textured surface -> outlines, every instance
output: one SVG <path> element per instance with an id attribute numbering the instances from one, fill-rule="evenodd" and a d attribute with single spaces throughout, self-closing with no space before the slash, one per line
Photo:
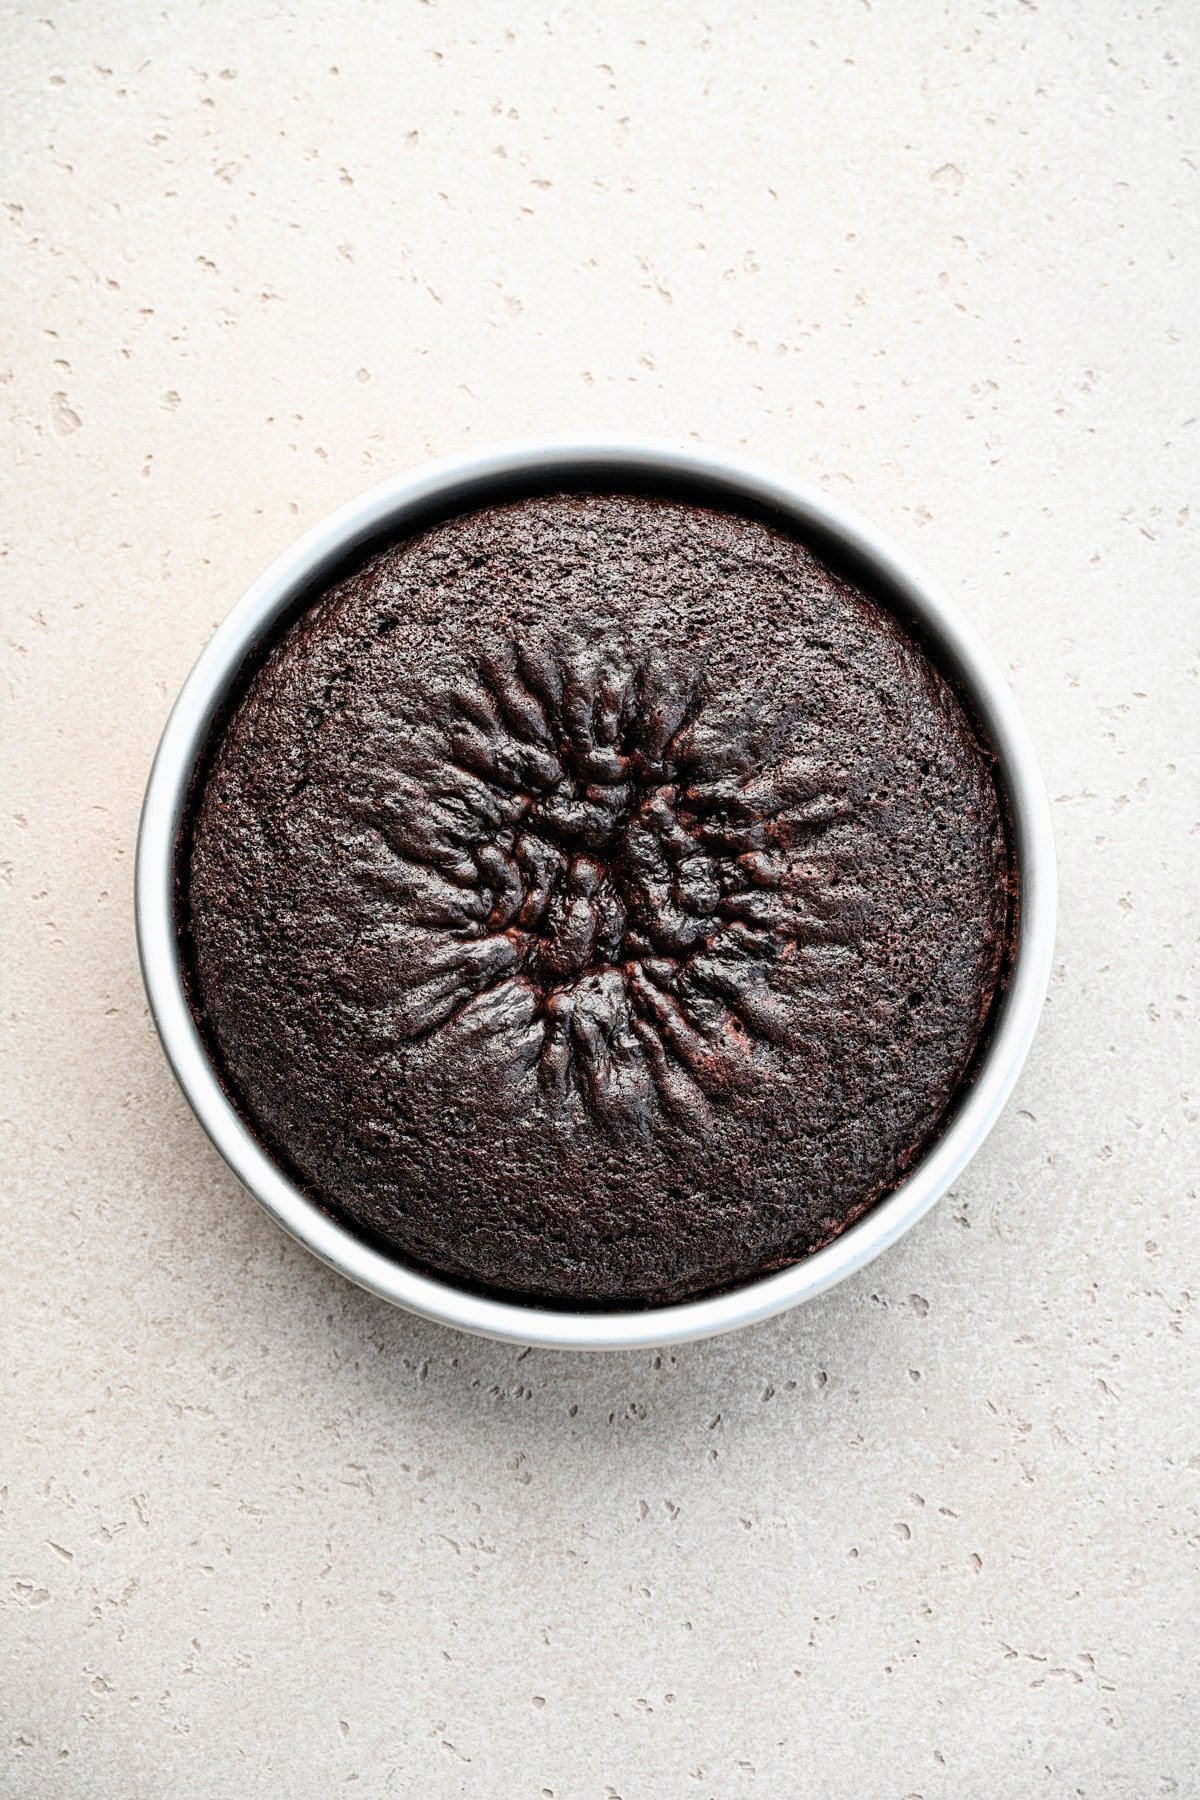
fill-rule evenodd
<path id="1" fill-rule="evenodd" d="M 0 8 L 3 61 L 3 693 L 0 753 L 4 1429 L 0 1443 L 0 1793 L 23 1800 L 228 1800 L 230 1794 L 721 1800 L 804 1791 L 941 1800 L 1190 1800 L 1200 1784 L 1197 1668 L 1200 1334 L 1196 1003 L 1197 726 L 1195 12 L 1191 5 L 815 5 L 555 7 L 28 5 Z M 1015 1100 L 954 1194 L 868 1271 L 797 1315 L 687 1351 L 581 1360 L 457 1339 L 356 1293 L 281 1236 L 224 1173 L 173 1087 L 145 1016 L 130 930 L 132 849 L 142 785 L 171 695 L 229 602 L 301 528 L 392 468 L 512 431 L 591 425 L 699 433 L 825 482 L 899 537 L 955 595 L 1007 672 L 1036 739 L 1055 807 L 1063 901 L 1052 998 Z"/>
<path id="2" fill-rule="evenodd" d="M 378 1231 L 412 1259 L 492 1289 L 585 1305 L 664 1302 L 724 1286 L 809 1254 L 897 1181 L 954 1096 L 983 1028 L 1002 965 L 1010 877 L 992 769 L 951 692 L 887 616 L 790 539 L 753 521 L 662 501 L 570 495 L 542 497 L 448 522 L 380 557 L 311 609 L 273 650 L 215 750 L 191 834 L 184 902 L 201 1011 L 245 1114 L 318 1196 Z"/>

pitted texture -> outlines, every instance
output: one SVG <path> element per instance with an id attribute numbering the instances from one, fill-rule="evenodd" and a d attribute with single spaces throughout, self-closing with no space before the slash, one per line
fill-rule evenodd
<path id="1" fill-rule="evenodd" d="M 315 1194 L 420 1263 L 494 1290 L 576 1305 L 648 1304 L 714 1288 L 809 1254 L 894 1184 L 939 1121 L 969 1063 L 1003 967 L 1009 868 L 990 765 L 946 685 L 882 610 L 766 525 L 673 503 L 613 496 L 550 496 L 453 520 L 387 552 L 314 605 L 271 652 L 219 742 L 194 815 L 186 893 L 198 1013 L 246 1117 Z"/>
<path id="2" fill-rule="evenodd" d="M 377 833 L 364 879 L 434 943 L 418 958 L 389 1018 L 397 1038 L 414 1038 L 462 1021 L 494 1037 L 507 1073 L 536 1071 L 541 1087 L 561 1100 L 570 1085 L 586 1110 L 631 1121 L 664 1105 L 694 1127 L 709 1119 L 705 1093 L 739 1084 L 749 1069 L 751 1038 L 782 1042 L 787 1024 L 771 991 L 772 968 L 794 945 L 849 941 L 854 892 L 831 892 L 798 855 L 847 811 L 828 772 L 801 755 L 759 769 L 742 721 L 724 720 L 705 705 L 703 676 L 682 682 L 661 666 L 574 643 L 540 650 L 505 644 L 432 705 L 433 730 L 398 760 L 402 775 L 382 808 L 374 794 L 356 810 Z"/>

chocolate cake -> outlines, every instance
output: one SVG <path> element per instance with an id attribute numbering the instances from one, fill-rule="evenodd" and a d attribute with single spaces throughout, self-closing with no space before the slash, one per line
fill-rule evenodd
<path id="1" fill-rule="evenodd" d="M 936 1132 L 972 1064 L 1006 960 L 1011 877 L 993 763 L 948 684 L 890 614 L 800 542 L 763 522 L 669 500 L 598 494 L 533 497 L 451 519 L 384 550 L 316 600 L 271 646 L 211 749 L 184 840 L 179 898 L 196 1016 L 230 1094 L 259 1139 L 315 1200 L 413 1265 L 509 1298 L 582 1308 L 652 1305 L 720 1289 L 807 1257 L 893 1187 Z"/>

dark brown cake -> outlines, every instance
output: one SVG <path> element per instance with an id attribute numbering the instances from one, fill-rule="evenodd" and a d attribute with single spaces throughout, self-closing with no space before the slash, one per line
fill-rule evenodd
<path id="1" fill-rule="evenodd" d="M 193 809 L 181 892 L 197 1014 L 233 1098 L 264 1143 L 317 1199 L 417 1264 L 488 1291 L 579 1307 L 653 1304 L 718 1289 L 807 1256 L 893 1187 L 938 1126 L 972 1062 L 1004 964 L 1010 876 L 993 767 L 946 682 L 887 614 L 790 537 L 750 519 L 646 497 L 551 495 L 459 517 L 387 550 L 312 605 L 271 650 L 218 741 Z"/>

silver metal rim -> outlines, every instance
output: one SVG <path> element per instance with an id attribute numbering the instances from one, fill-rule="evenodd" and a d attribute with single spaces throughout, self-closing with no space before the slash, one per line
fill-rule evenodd
<path id="1" fill-rule="evenodd" d="M 139 828 L 136 877 L 137 938 L 146 993 L 164 1051 L 198 1120 L 231 1169 L 272 1217 L 327 1264 L 390 1302 L 458 1329 L 522 1344 L 581 1349 L 633 1348 L 695 1340 L 763 1320 L 813 1297 L 862 1267 L 906 1232 L 954 1182 L 986 1136 L 1011 1092 L 1032 1041 L 1051 970 L 1056 903 L 1055 855 L 1049 807 L 1033 747 L 1014 700 L 982 642 L 950 601 L 879 531 L 814 488 L 743 457 L 693 445 L 609 433 L 519 439 L 425 464 L 364 493 L 312 529 L 274 562 L 237 603 L 198 658 L 169 716 L 151 771 Z M 387 530 L 398 534 L 433 503 L 463 510 L 483 505 L 513 479 L 578 483 L 593 477 L 649 485 L 681 482 L 727 505 L 747 502 L 771 508 L 809 535 L 851 553 L 933 642 L 975 708 L 997 754 L 1011 810 L 1021 887 L 1019 940 L 1010 982 L 977 1076 L 946 1131 L 897 1188 L 836 1240 L 801 1263 L 730 1292 L 656 1309 L 608 1313 L 575 1313 L 486 1298 L 406 1266 L 363 1241 L 308 1200 L 255 1141 L 222 1091 L 186 1003 L 173 900 L 176 847 L 191 774 L 213 719 L 248 656 L 287 607 L 368 540 Z"/>

